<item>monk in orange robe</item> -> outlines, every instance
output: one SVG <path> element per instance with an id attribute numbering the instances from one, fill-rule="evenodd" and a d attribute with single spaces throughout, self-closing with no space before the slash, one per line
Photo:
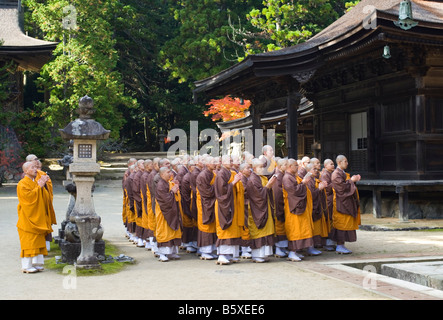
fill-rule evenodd
<path id="1" fill-rule="evenodd" d="M 52 232 L 49 203 L 50 195 L 45 186 L 50 177 L 44 174 L 37 182 L 37 168 L 33 162 L 26 162 L 23 166 L 24 177 L 20 181 L 17 186 L 17 194 L 19 202 L 17 209 L 18 213 L 18 218 L 17 227 L 21 246 L 22 270 L 25 273 L 32 273 L 43 270 L 43 256 L 48 254 L 45 237 Z"/>
<path id="2" fill-rule="evenodd" d="M 145 169 L 144 168 L 144 160 L 138 160 L 136 166 L 137 164 L 137 171 L 133 177 L 133 183 L 132 187 L 134 203 L 135 215 L 135 238 L 133 242 L 138 247 L 144 247 L 143 239 L 142 238 L 143 234 L 142 223 L 143 212 L 142 205 L 142 195 L 140 189 L 140 181 Z"/>
<path id="3" fill-rule="evenodd" d="M 140 189 L 142 204 L 142 219 L 141 223 L 142 231 L 142 239 L 146 249 L 150 249 L 149 237 L 148 222 L 148 207 L 152 207 L 150 195 L 147 185 L 148 183 L 148 179 L 153 167 L 152 160 L 146 159 L 143 164 L 145 169 L 140 179 Z"/>
<path id="4" fill-rule="evenodd" d="M 274 218 L 276 233 L 276 237 L 275 250 L 276 248 L 275 257 L 287 257 L 287 249 L 288 243 L 284 224 L 285 222 L 285 218 L 284 203 L 282 187 L 282 180 L 286 169 L 287 159 L 279 159 L 277 162 L 277 166 L 274 173 L 277 178 L 276 182 L 272 187 L 274 199 L 273 203 L 274 207 L 275 218 Z"/>
<path id="5" fill-rule="evenodd" d="M 217 238 L 216 232 L 215 209 L 215 199 L 216 201 L 214 190 L 215 174 L 215 170 L 219 159 L 208 156 L 205 161 L 205 168 L 198 174 L 196 181 L 197 197 L 196 201 L 198 214 L 197 218 L 198 228 L 198 235 L 197 244 L 201 254 L 200 259 L 205 260 L 215 259 L 217 257 L 212 253 L 216 249 L 215 245 Z"/>
<path id="6" fill-rule="evenodd" d="M 288 260 L 293 261 L 300 261 L 304 257 L 300 254 L 296 254 L 298 250 L 310 248 L 314 246 L 313 234 L 312 205 L 312 197 L 310 189 L 306 186 L 311 177 L 308 173 L 303 179 L 298 176 L 298 162 L 294 159 L 289 159 L 287 165 L 284 177 L 283 176 L 282 184 L 285 206 L 285 227 L 288 240 Z"/>
<path id="7" fill-rule="evenodd" d="M 136 225 L 136 217 L 135 208 L 134 204 L 135 204 L 133 193 L 134 195 L 133 188 L 133 180 L 134 176 L 137 172 L 138 168 L 136 164 L 132 164 L 130 168 L 130 173 L 128 177 L 126 178 L 125 182 L 128 200 L 128 204 L 127 221 L 129 236 L 129 241 L 133 242 L 137 238 L 135 237 Z"/>
<path id="8" fill-rule="evenodd" d="M 183 176 L 179 185 L 179 187 L 181 198 L 181 202 L 183 213 L 182 222 L 183 220 L 183 233 L 182 237 L 183 245 L 188 253 L 195 253 L 197 250 L 197 212 L 195 201 L 193 197 L 193 190 L 191 186 L 192 174 L 195 168 L 195 164 L 193 160 L 190 160 L 187 165 L 186 173 Z M 179 179 L 183 169 L 182 169 L 177 176 Z"/>
<path id="9" fill-rule="evenodd" d="M 311 193 L 313 205 L 312 213 L 313 225 L 314 226 L 313 231 L 314 247 L 308 248 L 308 255 L 317 255 L 322 252 L 314 248 L 316 247 L 320 247 L 326 244 L 326 239 L 328 235 L 328 230 L 325 216 L 327 208 L 326 205 L 326 195 L 324 189 L 327 183 L 321 182 L 316 178 L 320 176 L 319 175 L 318 168 L 311 163 L 306 166 L 307 172 L 311 174 L 311 178 L 307 184 L 307 186 Z"/>
<path id="10" fill-rule="evenodd" d="M 238 261 L 239 253 L 239 247 L 241 243 L 242 227 L 244 223 L 244 209 L 243 204 L 239 205 L 241 199 L 244 193 L 237 188 L 243 187 L 237 184 L 241 179 L 241 174 L 231 170 L 231 157 L 225 154 L 222 158 L 222 163 L 220 168 L 217 173 L 214 184 L 214 191 L 216 199 L 215 206 L 216 227 L 217 239 L 216 244 L 218 256 L 217 264 L 224 265 L 229 264 L 233 261 Z"/>
<path id="11" fill-rule="evenodd" d="M 269 179 L 265 176 L 266 172 L 266 162 L 259 159 L 254 159 L 252 163 L 253 171 L 248 179 L 247 188 L 247 196 L 249 201 L 248 216 L 248 225 L 251 241 L 252 257 L 252 261 L 262 263 L 270 260 L 267 257 L 273 254 L 274 237 L 275 231 L 273 216 L 271 208 L 272 185 L 276 182 L 276 177 L 274 176 Z"/>
<path id="12" fill-rule="evenodd" d="M 242 234 L 241 239 L 242 237 L 241 250 L 241 258 L 245 259 L 249 259 L 253 256 L 251 255 L 250 240 L 250 234 L 248 226 L 248 216 L 249 200 L 247 194 L 247 183 L 249 178 L 252 173 L 251 165 L 247 162 L 243 162 L 239 167 L 239 171 L 242 175 L 242 180 L 238 183 L 241 184 L 241 188 L 243 191 L 244 196 L 243 199 L 243 209 L 244 221 L 242 229 Z"/>
<path id="13" fill-rule="evenodd" d="M 170 182 L 172 174 L 170 169 L 166 167 L 162 167 L 159 171 L 160 178 L 157 183 L 155 192 L 156 210 L 155 208 L 156 227 L 155 236 L 157 241 L 159 257 L 160 261 L 164 262 L 170 259 L 179 259 L 178 252 L 178 247 L 181 243 L 182 233 L 182 225 L 180 207 L 179 190 L 179 185 L 171 181 Z"/>
<path id="14" fill-rule="evenodd" d="M 52 181 L 49 176 L 47 177 L 49 178 L 46 182 L 45 187 L 49 193 L 50 196 L 48 201 L 49 201 L 48 207 L 50 212 L 50 217 L 51 225 L 56 225 L 57 223 L 56 218 L 55 211 L 53 207 L 53 186 Z M 26 157 L 26 161 L 33 161 L 37 169 L 37 175 L 35 179 L 36 179 L 37 182 L 43 175 L 47 175 L 47 173 L 43 171 L 42 170 L 42 164 L 36 155 L 32 154 L 31 154 Z M 50 242 L 52 242 L 52 233 L 49 233 L 46 237 L 46 243 L 47 249 L 49 252 L 50 248 Z"/>
<path id="15" fill-rule="evenodd" d="M 331 176 L 332 186 L 334 190 L 333 227 L 332 225 L 331 239 L 337 242 L 336 252 L 340 254 L 348 254 L 352 252 L 344 246 L 344 242 L 355 242 L 357 239 L 356 231 L 361 223 L 360 206 L 358 191 L 355 183 L 361 180 L 361 176 L 358 175 L 351 176 L 344 171 L 348 166 L 348 161 L 346 157 L 340 154 L 336 159 L 337 167 Z"/>
<path id="16" fill-rule="evenodd" d="M 122 179 L 123 198 L 122 219 L 123 223 L 126 229 L 126 237 L 129 238 L 131 237 L 131 234 L 128 229 L 128 219 L 129 205 L 129 201 L 127 189 L 127 184 L 126 186 L 128 176 L 129 176 L 133 169 L 131 170 L 132 165 L 136 162 L 136 158 L 130 158 L 127 163 L 128 169 L 126 170 Z"/>
<path id="17" fill-rule="evenodd" d="M 147 211 L 148 219 L 147 226 L 148 230 L 147 235 L 149 240 L 147 246 L 145 246 L 147 250 L 152 250 L 155 254 L 157 251 L 157 244 L 155 238 L 155 230 L 156 226 L 155 213 L 155 198 L 154 179 L 157 175 L 159 171 L 159 163 L 161 159 L 157 157 L 153 159 L 152 170 L 149 175 L 147 179 L 147 193 L 149 198 L 150 196 L 150 201 L 146 200 L 151 204 L 151 208 L 147 207 Z"/>
<path id="18" fill-rule="evenodd" d="M 332 224 L 333 202 L 333 195 L 334 197 L 331 179 L 332 174 L 335 169 L 334 162 L 330 159 L 326 159 L 324 162 L 324 167 L 320 174 L 320 181 L 325 182 L 326 184 L 325 191 L 326 195 L 327 209 L 327 214 L 326 218 L 329 232 L 328 238 L 326 240 L 326 244 L 324 248 L 328 251 L 335 251 L 335 242 L 330 239 L 330 233 L 332 229 Z"/>

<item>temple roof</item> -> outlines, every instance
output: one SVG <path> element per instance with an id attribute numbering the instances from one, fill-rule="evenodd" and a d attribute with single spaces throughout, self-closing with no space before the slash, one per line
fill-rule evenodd
<path id="1" fill-rule="evenodd" d="M 19 64 L 19 68 L 23 70 L 30 70 L 37 71 L 50 59 L 52 51 L 54 50 L 58 43 L 45 41 L 33 38 L 26 35 L 22 30 L 20 18 L 21 14 L 18 7 L 7 5 L 0 2 L 0 44 L 0 57 L 5 56 L 14 60 Z"/>
<path id="2" fill-rule="evenodd" d="M 427 36 L 443 40 L 443 3 L 438 1 L 412 0 L 413 19 L 420 23 L 415 28 L 405 31 L 395 26 L 393 22 L 398 19 L 400 0 L 362 0 L 358 5 L 319 33 L 304 43 L 274 51 L 249 56 L 243 61 L 232 66 L 213 76 L 195 82 L 194 98 L 199 94 L 204 92 L 210 95 L 227 94 L 236 94 L 240 92 L 226 92 L 230 91 L 241 91 L 245 86 L 245 80 L 253 85 L 263 83 L 266 77 L 290 75 L 298 81 L 311 71 L 315 70 L 332 56 L 343 53 L 346 49 L 360 47 L 364 42 L 377 41 L 387 41 L 386 32 L 399 34 L 409 38 L 413 36 L 421 41 Z M 375 27 L 365 26 L 363 22 L 368 20 L 377 21 Z"/>

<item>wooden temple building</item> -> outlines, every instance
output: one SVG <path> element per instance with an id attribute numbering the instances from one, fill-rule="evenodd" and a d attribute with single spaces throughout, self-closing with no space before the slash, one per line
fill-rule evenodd
<path id="1" fill-rule="evenodd" d="M 0 0 L 0 67 L 8 66 L 6 73 L 8 73 L 7 81 L 10 87 L 9 96 L 0 107 L 0 112 L 10 111 L 17 112 L 23 111 L 23 87 L 25 79 L 24 71 L 31 71 L 38 72 L 45 63 L 48 62 L 57 43 L 44 41 L 27 36 L 24 31 L 23 22 L 23 9 L 19 0 Z"/>
<path id="2" fill-rule="evenodd" d="M 443 218 L 443 3 L 439 1 L 362 0 L 359 4 L 328 27 L 304 43 L 272 52 L 249 56 L 241 62 L 211 77 L 195 83 L 194 98 L 200 100 L 228 95 L 251 100 L 250 114 L 246 118 L 218 124 L 224 130 L 247 128 L 271 128 L 286 135 L 287 157 L 298 158 L 305 155 L 323 160 L 334 159 L 340 154 L 346 155 L 349 161 L 348 172 L 361 174 L 363 178 L 359 185 L 359 190 L 369 192 L 375 217 L 390 215 L 382 205 L 385 198 L 394 197 L 398 207 L 397 214 L 402 221 L 408 220 L 408 216 L 422 218 Z M 404 4 L 412 5 L 412 19 L 417 24 L 411 28 L 403 28 L 398 24 Z"/>

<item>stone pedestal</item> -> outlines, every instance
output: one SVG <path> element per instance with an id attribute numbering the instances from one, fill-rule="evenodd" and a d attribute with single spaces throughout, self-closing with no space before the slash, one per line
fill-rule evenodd
<path id="1" fill-rule="evenodd" d="M 79 232 L 81 241 L 81 252 L 78 258 L 76 263 L 77 267 L 82 268 L 90 269 L 91 268 L 100 268 L 99 262 L 96 255 L 95 250 L 95 241 L 100 224 L 100 217 L 96 216 L 75 216 L 75 221 L 78 227 Z"/>
<path id="2" fill-rule="evenodd" d="M 63 239 L 59 239 L 58 244 L 62 253 L 61 258 L 59 262 L 73 265 L 77 263 L 77 259 L 80 255 L 81 251 L 81 242 L 74 243 L 67 241 Z M 102 240 L 98 241 L 95 241 L 94 246 L 94 255 L 97 257 L 105 257 L 105 242 Z M 80 268 L 83 266 L 79 266 Z"/>
<path id="3" fill-rule="evenodd" d="M 93 202 L 92 193 L 95 175 L 100 172 L 100 165 L 96 162 L 97 144 L 97 140 L 104 140 L 109 137 L 110 131 L 103 128 L 101 124 L 92 119 L 91 116 L 94 112 L 92 99 L 87 96 L 80 99 L 78 112 L 80 117 L 72 122 L 65 128 L 59 131 L 65 140 L 73 140 L 73 161 L 69 166 L 69 171 L 72 176 L 76 189 L 76 195 L 75 204 L 69 216 L 69 223 L 73 224 L 78 230 L 78 236 L 80 243 L 80 252 L 76 260 L 76 266 L 80 268 L 100 268 L 99 260 L 97 258 L 97 241 L 101 240 L 103 230 L 100 225 L 100 217 L 96 214 Z M 78 242 L 67 244 L 63 242 L 62 246 L 76 248 L 78 247 Z M 70 234 L 76 235 L 75 229 Z M 71 241 L 77 241 L 78 239 L 71 239 Z M 73 253 L 76 249 L 70 249 Z"/>

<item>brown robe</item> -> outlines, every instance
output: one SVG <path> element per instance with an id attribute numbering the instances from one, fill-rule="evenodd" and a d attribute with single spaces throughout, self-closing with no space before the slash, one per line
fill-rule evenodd
<path id="1" fill-rule="evenodd" d="M 143 207 L 142 210 L 143 217 L 142 218 L 142 224 L 143 234 L 142 238 L 145 239 L 150 236 L 149 235 L 147 225 L 148 216 L 147 205 L 147 201 L 148 203 L 147 196 L 147 185 L 150 172 L 146 171 L 144 171 L 140 178 L 140 189 Z"/>
<path id="2" fill-rule="evenodd" d="M 316 186 L 316 182 L 315 178 L 311 175 L 311 179 L 308 181 L 307 186 L 311 192 L 313 204 L 312 217 L 313 221 L 315 221 L 319 220 L 322 216 L 323 215 L 321 203 L 321 194 L 323 191 L 318 189 Z"/>
<path id="3" fill-rule="evenodd" d="M 184 176 L 189 172 L 188 168 L 184 165 L 180 165 L 178 169 L 177 175 L 175 177 L 176 180 L 180 182 L 181 182 Z"/>
<path id="4" fill-rule="evenodd" d="M 298 176 L 303 179 L 307 173 L 306 169 L 304 167 L 300 166 L 298 170 Z"/>
<path id="5" fill-rule="evenodd" d="M 181 203 L 184 217 L 183 218 L 183 234 L 182 238 L 184 243 L 188 243 L 193 241 L 197 241 L 197 227 L 196 216 L 193 216 L 191 209 L 191 203 L 195 208 L 195 200 L 192 195 L 191 180 L 191 172 L 188 171 L 181 179 L 179 187 L 181 196 Z"/>
<path id="6" fill-rule="evenodd" d="M 298 215 L 305 213 L 307 202 L 307 189 L 305 185 L 297 182 L 297 178 L 293 175 L 287 172 L 286 172 L 282 180 L 282 186 L 288 194 L 288 198 L 289 212 Z"/>
<path id="7" fill-rule="evenodd" d="M 143 210 L 142 207 L 142 202 L 140 188 L 140 180 L 143 173 L 143 171 L 137 171 L 133 178 L 132 184 L 133 198 L 135 203 L 136 223 L 136 236 L 140 238 L 143 236 L 143 233 L 141 225 L 142 215 Z"/>
<path id="8" fill-rule="evenodd" d="M 330 221 L 332 220 L 333 204 L 333 192 L 332 183 L 331 179 L 332 173 L 325 169 L 323 169 L 320 176 L 320 180 L 327 183 L 327 187 L 325 188 L 327 200 L 328 214 L 328 220 Z"/>
<path id="9" fill-rule="evenodd" d="M 282 181 L 282 187 L 284 191 L 285 201 L 285 214 L 286 218 L 285 223 L 286 232 L 288 239 L 288 248 L 290 251 L 294 251 L 310 247 L 314 245 L 313 232 L 314 227 L 312 217 L 312 198 L 309 190 L 301 181 L 302 179 L 286 171 Z"/>
<path id="10" fill-rule="evenodd" d="M 272 189 L 263 186 L 261 177 L 254 172 L 249 177 L 246 190 L 249 201 L 250 215 L 251 213 L 252 220 L 258 230 L 267 228 L 272 229 L 272 234 L 257 238 L 253 234 L 255 229 L 250 224 L 249 227 L 251 234 L 251 248 L 256 249 L 266 245 L 272 246 L 274 243 L 274 233 L 275 231 L 273 221 L 268 221 L 273 224 L 270 226 L 267 221 L 272 218 L 269 213 L 270 207 L 269 200 L 272 195 Z"/>
<path id="11" fill-rule="evenodd" d="M 216 198 L 215 197 L 214 186 L 209 183 L 213 180 L 214 173 L 208 169 L 204 169 L 198 176 L 196 180 L 196 187 L 198 188 L 201 198 L 203 213 L 202 220 L 203 224 L 209 224 L 215 221 L 215 213 L 214 209 L 215 203 Z"/>
<path id="12" fill-rule="evenodd" d="M 272 187 L 273 195 L 273 199 L 272 203 L 273 207 L 273 211 L 275 215 L 275 217 L 276 241 L 282 241 L 287 240 L 284 223 L 285 221 L 284 203 L 282 187 L 282 180 L 285 173 L 279 170 L 280 169 L 276 169 L 274 174 L 278 178 Z"/>
<path id="13" fill-rule="evenodd" d="M 216 246 L 225 245 L 241 245 L 241 235 L 242 227 L 239 226 L 239 217 L 243 222 L 244 218 L 240 216 L 239 210 L 236 210 L 236 200 L 238 196 L 234 193 L 237 192 L 231 182 L 236 171 L 232 171 L 224 167 L 222 167 L 217 173 L 214 184 L 214 192 L 217 200 L 216 205 L 216 222 L 217 238 Z M 240 181 L 236 183 L 241 183 Z"/>
<path id="14" fill-rule="evenodd" d="M 190 175 L 190 184 L 192 191 L 192 196 L 190 214 L 193 219 L 197 220 L 197 203 L 196 205 L 197 196 L 196 181 L 198 176 L 201 172 L 201 170 L 199 167 L 195 167 L 191 174 Z"/>
<path id="15" fill-rule="evenodd" d="M 232 183 L 228 183 L 231 178 L 231 171 L 223 167 L 218 171 L 215 179 L 214 188 L 214 193 L 218 203 L 218 218 L 219 224 L 222 230 L 224 230 L 230 227 L 233 221 L 234 213 L 234 195 Z"/>
<path id="16" fill-rule="evenodd" d="M 336 195 L 336 203 L 337 211 L 343 214 L 347 214 L 356 217 L 358 213 L 359 203 L 357 192 L 357 188 L 353 181 L 349 179 L 348 180 L 345 172 L 338 167 L 332 174 L 331 179 L 332 186 L 335 191 Z"/>
<path id="17" fill-rule="evenodd" d="M 360 222 L 360 212 L 359 207 L 360 207 L 357 188 L 353 181 L 349 179 L 349 175 L 345 173 L 342 169 L 336 168 L 331 177 L 331 182 L 335 195 L 335 204 L 333 214 L 333 224 L 330 236 L 331 239 L 339 243 L 350 242 L 355 242 L 357 239 L 356 231 Z"/>
<path id="18" fill-rule="evenodd" d="M 156 219 L 157 223 L 156 230 L 156 238 L 159 247 L 180 245 L 181 241 L 181 224 L 182 226 L 179 204 L 174 194 L 170 189 L 170 183 L 161 178 L 160 178 L 157 183 L 155 194 L 155 198 L 161 212 L 156 212 Z"/>
<path id="19" fill-rule="evenodd" d="M 134 205 L 133 188 L 132 189 L 133 183 L 133 178 L 136 172 L 132 171 L 134 172 L 130 173 L 125 182 L 128 200 L 128 207 L 129 211 L 127 213 L 127 224 L 128 230 L 131 234 L 135 232 L 135 209 Z"/>
<path id="20" fill-rule="evenodd" d="M 198 216 L 198 239 L 197 239 L 199 247 L 211 245 L 215 244 L 216 240 L 215 219 L 215 199 L 214 187 L 211 183 L 215 173 L 206 168 L 205 167 L 198 175 L 196 179 L 196 187 L 200 195 L 200 203 L 202 211 L 201 215 Z"/>

